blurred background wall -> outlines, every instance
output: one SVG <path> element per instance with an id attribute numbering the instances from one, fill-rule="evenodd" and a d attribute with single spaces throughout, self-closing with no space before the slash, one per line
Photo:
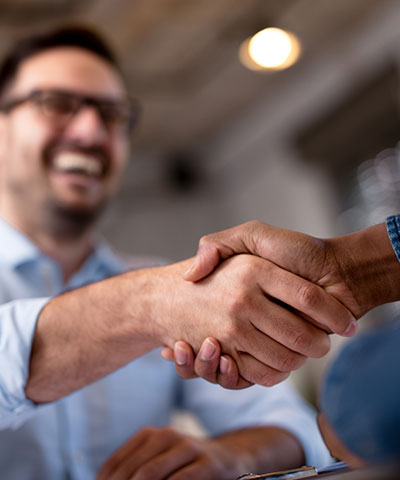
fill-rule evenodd
<path id="1" fill-rule="evenodd" d="M 108 210 L 101 227 L 104 234 L 117 248 L 127 253 L 152 254 L 176 260 L 193 255 L 201 235 L 256 218 L 265 222 L 321 236 L 336 235 L 359 228 L 399 210 L 397 182 L 398 160 L 396 146 L 399 134 L 400 4 L 397 0 L 32 0 L 0 0 L 0 48 L 4 49 L 16 38 L 29 32 L 76 21 L 99 28 L 111 42 L 120 57 L 130 92 L 143 103 L 143 119 L 133 139 L 131 160 L 119 195 Z M 270 26 L 284 28 L 296 34 L 301 44 L 301 55 L 297 63 L 286 70 L 257 72 L 246 69 L 239 61 L 238 50 L 244 40 L 262 28 Z"/>

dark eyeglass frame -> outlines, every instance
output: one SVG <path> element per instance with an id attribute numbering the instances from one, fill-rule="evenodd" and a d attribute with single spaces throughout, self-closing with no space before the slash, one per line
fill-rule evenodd
<path id="1" fill-rule="evenodd" d="M 123 127 L 127 134 L 131 133 L 137 124 L 141 111 L 141 105 L 137 99 L 128 96 L 123 99 L 119 100 L 106 97 L 92 96 L 70 90 L 62 89 L 34 89 L 25 96 L 0 103 L 0 112 L 7 114 L 19 106 L 27 102 L 32 102 L 42 112 L 44 116 L 51 117 L 52 115 L 45 111 L 44 107 L 41 103 L 45 95 L 58 95 L 62 98 L 71 100 L 71 110 L 65 114 L 64 122 L 67 124 L 84 106 L 90 106 L 95 108 L 107 128 Z M 107 109 L 111 107 L 115 107 L 125 111 L 126 116 L 121 114 L 119 123 L 107 115 Z M 55 112 L 53 118 L 57 116 Z"/>

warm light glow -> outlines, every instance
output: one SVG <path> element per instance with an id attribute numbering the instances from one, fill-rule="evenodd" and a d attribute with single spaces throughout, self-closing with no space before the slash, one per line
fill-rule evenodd
<path id="1" fill-rule="evenodd" d="M 262 30 L 249 39 L 245 40 L 242 44 L 239 51 L 239 57 L 242 63 L 248 68 L 254 70 L 263 70 L 268 69 L 279 70 L 287 68 L 294 64 L 300 56 L 300 45 L 299 41 L 295 35 L 289 32 L 276 28 L 267 28 Z"/>

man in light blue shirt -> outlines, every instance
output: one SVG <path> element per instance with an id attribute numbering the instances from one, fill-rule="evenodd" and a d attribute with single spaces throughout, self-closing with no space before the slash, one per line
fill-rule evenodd
<path id="1" fill-rule="evenodd" d="M 122 447 L 99 473 L 99 478 L 200 479 L 230 479 L 246 471 L 265 471 L 308 463 L 322 464 L 329 458 L 318 433 L 313 413 L 285 382 L 272 388 L 255 387 L 231 392 L 198 379 L 183 381 L 176 376 L 172 366 L 161 360 L 157 348 L 183 338 L 196 348 L 209 333 L 215 336 L 244 372 L 237 387 L 257 382 L 268 386 L 282 380 L 308 356 L 322 356 L 329 347 L 326 333 L 311 325 L 305 326 L 316 341 L 290 348 L 252 325 L 265 320 L 268 307 L 273 317 L 294 327 L 304 320 L 269 300 L 249 274 L 262 270 L 265 260 L 243 256 L 227 262 L 209 279 L 198 286 L 182 280 L 189 262 L 115 275 L 126 269 L 126 263 L 94 236 L 93 226 L 123 172 L 128 149 L 128 136 L 137 115 L 136 105 L 127 96 L 121 76 L 110 51 L 96 36 L 85 30 L 69 29 L 24 41 L 5 62 L 0 71 L 0 303 L 0 477 L 8 480 L 93 479 L 113 452 Z M 174 408 L 182 408 L 196 414 L 211 437 L 197 440 L 167 427 Z M 255 310 L 236 300 L 251 295 L 261 303 Z M 220 365 L 221 377 L 229 374 L 230 356 Z M 61 295 L 57 294 L 112 276 L 116 277 Z M 333 314 L 342 308 L 336 304 L 332 306 Z M 232 317 L 238 322 L 232 330 Z"/>

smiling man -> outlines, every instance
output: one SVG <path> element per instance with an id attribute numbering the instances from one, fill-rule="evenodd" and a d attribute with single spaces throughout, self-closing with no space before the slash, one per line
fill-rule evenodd
<path id="1" fill-rule="evenodd" d="M 89 230 L 115 189 L 126 161 L 127 150 L 126 133 L 136 114 L 135 107 L 126 96 L 122 81 L 104 61 L 82 49 L 61 47 L 56 50 L 46 49 L 26 59 L 19 67 L 13 82 L 3 87 L 2 150 L 8 161 L 2 163 L 3 174 L 2 179 L 1 211 L 4 218 L 26 233 L 34 241 L 38 235 L 46 239 L 46 248 L 61 261 L 65 277 L 69 276 L 87 255 L 92 247 Z M 68 243 L 75 238 L 74 247 L 69 249 L 68 256 L 72 253 L 74 258 L 67 263 L 59 258 L 59 242 Z"/>
<path id="2" fill-rule="evenodd" d="M 11 51 L 0 70 L 0 335 L 0 476 L 8 480 L 93 479 L 100 470 L 99 479 L 229 479 L 247 471 L 263 471 L 326 461 L 327 454 L 318 433 L 313 414 L 286 382 L 270 389 L 258 387 L 232 392 L 199 380 L 181 381 L 154 349 L 184 339 L 199 350 L 202 340 L 211 334 L 223 344 L 224 352 L 233 356 L 243 375 L 235 387 L 247 386 L 255 381 L 269 386 L 282 380 L 308 356 L 321 356 L 330 348 L 327 333 L 269 299 L 281 281 L 285 289 L 278 295 L 288 302 L 306 282 L 257 257 L 241 256 L 224 263 L 212 276 L 195 285 L 182 279 L 189 262 L 115 275 L 127 268 L 123 261 L 95 236 L 94 228 L 96 220 L 118 185 L 128 154 L 129 135 L 137 117 L 137 104 L 130 99 L 113 56 L 99 37 L 85 29 L 66 29 L 24 40 Z M 197 440 L 168 427 L 172 411 L 176 406 L 195 413 L 212 437 Z M 320 300 L 317 314 L 326 318 L 341 318 L 343 332 L 352 320 L 346 309 L 324 292 L 316 291 Z M 220 367 L 221 384 L 233 365 L 225 354 Z M 208 358 L 210 345 L 206 341 L 198 355 Z M 317 315 L 310 302 L 302 305 L 310 316 Z M 274 271 L 280 276 L 268 281 Z"/>

